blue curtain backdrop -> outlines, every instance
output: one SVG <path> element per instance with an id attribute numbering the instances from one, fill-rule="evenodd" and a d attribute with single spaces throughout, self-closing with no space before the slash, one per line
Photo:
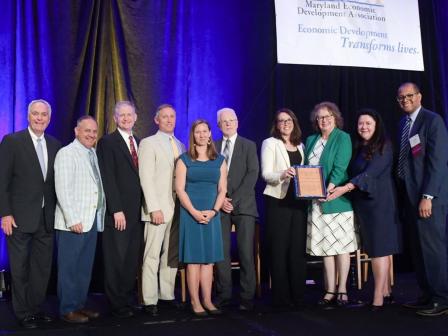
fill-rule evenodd
<path id="1" fill-rule="evenodd" d="M 105 0 L 98 1 L 44 0 L 1 0 L 2 23 L 0 33 L 0 136 L 25 128 L 27 124 L 27 104 L 31 99 L 46 98 L 53 106 L 53 116 L 48 131 L 66 144 L 72 139 L 75 121 L 80 115 L 89 114 L 95 116 L 103 132 L 110 132 L 114 126 L 111 118 L 112 106 L 117 99 L 131 99 L 136 103 L 139 115 L 136 132 L 142 137 L 154 133 L 153 110 L 161 103 L 173 103 L 178 113 L 177 134 L 186 143 L 190 123 L 199 116 L 212 121 L 214 137 L 219 135 L 216 125 L 216 110 L 226 105 L 235 108 L 239 114 L 241 134 L 253 139 L 259 144 L 268 136 L 272 115 L 277 107 L 288 106 L 296 112 L 306 135 L 311 131 L 308 119 L 309 112 L 316 103 L 323 100 L 332 100 L 341 106 L 349 131 L 354 121 L 354 111 L 363 106 L 370 106 L 382 111 L 391 132 L 400 116 L 394 102 L 395 91 L 400 82 L 410 80 L 418 82 L 422 87 L 425 105 L 447 117 L 448 111 L 448 1 L 419 1 L 426 72 L 413 72 L 378 69 L 276 64 L 275 25 L 274 1 L 270 0 L 246 1 L 237 0 L 217 1 L 198 0 L 192 1 L 171 0 L 131 1 Z M 0 234 L 0 269 L 7 266 L 5 238 Z"/>

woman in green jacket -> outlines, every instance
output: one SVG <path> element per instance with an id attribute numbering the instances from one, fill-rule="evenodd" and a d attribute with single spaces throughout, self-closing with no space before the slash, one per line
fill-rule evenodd
<path id="1" fill-rule="evenodd" d="M 331 201 L 314 200 L 309 208 L 307 231 L 307 253 L 313 256 L 322 256 L 324 265 L 325 295 L 317 304 L 325 306 L 336 303 L 340 306 L 347 305 L 348 299 L 346 285 L 350 264 L 350 253 L 358 249 L 357 236 L 355 231 L 353 210 L 350 201 L 343 196 Z M 335 187 L 345 184 L 348 180 L 347 168 L 352 154 L 352 146 L 349 134 L 341 130 L 343 120 L 340 112 L 336 104 L 329 102 L 323 102 L 315 106 L 311 114 L 311 121 L 317 133 L 307 138 L 306 145 L 306 164 L 323 166 L 323 172 L 327 189 L 327 196 L 331 194 Z"/>

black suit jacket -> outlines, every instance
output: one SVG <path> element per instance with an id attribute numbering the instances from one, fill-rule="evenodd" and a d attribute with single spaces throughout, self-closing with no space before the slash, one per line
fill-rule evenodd
<path id="1" fill-rule="evenodd" d="M 404 167 L 406 188 L 410 201 L 417 206 L 423 194 L 434 196 L 433 204 L 448 204 L 448 184 L 446 181 L 448 174 L 448 136 L 445 124 L 441 116 L 422 107 L 409 133 L 409 138 L 419 134 L 421 150 L 414 153 L 409 148 Z M 404 117 L 400 122 L 400 131 L 399 138 L 401 138 L 401 130 L 406 119 Z"/>
<path id="2" fill-rule="evenodd" d="M 50 135 L 45 134 L 48 159 L 47 175 L 45 181 L 44 180 L 34 145 L 28 129 L 7 135 L 3 139 L 0 145 L 0 216 L 13 215 L 19 231 L 27 233 L 34 233 L 38 228 L 43 199 L 45 199 L 44 215 L 45 219 L 45 227 L 48 232 L 53 231 L 54 227 L 54 215 L 56 202 L 56 198 L 54 182 L 54 162 L 56 154 L 61 146 L 60 142 Z"/>
<path id="3" fill-rule="evenodd" d="M 234 209 L 232 213 L 235 215 L 248 215 L 258 217 L 257 205 L 255 195 L 255 186 L 258 178 L 259 170 L 259 164 L 256 145 L 254 142 L 238 135 L 235 142 L 231 159 L 228 175 L 227 193 L 229 198 L 231 198 Z M 217 151 L 221 153 L 222 139 L 216 142 Z"/>
<path id="4" fill-rule="evenodd" d="M 107 209 L 107 213 L 105 225 L 114 226 L 113 214 L 122 211 L 125 213 L 127 225 L 131 225 L 140 224 L 142 195 L 138 170 L 133 164 L 132 157 L 125 141 L 117 129 L 113 133 L 103 136 L 99 141 L 97 147 L 97 153 L 106 199 Z M 140 139 L 134 137 L 138 144 Z"/>

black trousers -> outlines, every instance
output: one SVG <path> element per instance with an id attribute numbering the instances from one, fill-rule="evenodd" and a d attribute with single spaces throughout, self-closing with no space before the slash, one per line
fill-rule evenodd
<path id="1" fill-rule="evenodd" d="M 222 300 L 227 300 L 231 299 L 232 295 L 231 255 L 231 225 L 235 223 L 236 231 L 237 244 L 240 266 L 240 296 L 241 300 L 249 301 L 254 298 L 256 283 L 254 256 L 254 244 L 255 218 L 251 216 L 240 215 L 236 216 L 231 214 L 221 213 L 221 219 L 223 243 L 224 255 L 224 261 L 216 263 L 216 285 L 218 298 Z"/>
<path id="2" fill-rule="evenodd" d="M 300 304 L 303 300 L 306 278 L 306 203 L 289 198 L 281 199 L 277 199 L 269 196 L 265 196 L 266 214 L 266 234 L 267 250 L 272 287 L 272 305 L 279 305 Z"/>
<path id="3" fill-rule="evenodd" d="M 448 270 L 446 220 L 448 207 L 445 205 L 437 205 L 432 207 L 432 217 L 425 219 L 418 217 L 418 205 L 413 205 L 410 201 L 407 196 L 402 197 L 401 217 L 403 224 L 408 227 L 412 259 L 418 284 L 424 298 L 444 305 L 448 305 Z M 402 195 L 408 195 L 404 187 Z"/>
<path id="4" fill-rule="evenodd" d="M 137 273 L 139 269 L 142 250 L 143 238 L 143 223 L 138 222 L 130 225 L 123 231 L 119 231 L 110 226 L 106 226 L 102 236 L 102 241 L 104 261 L 105 279 L 105 292 L 113 310 L 117 310 L 128 306 L 134 302 Z"/>
<path id="5" fill-rule="evenodd" d="M 7 237 L 7 242 L 10 264 L 12 288 L 12 301 L 14 313 L 18 319 L 22 319 L 27 316 L 39 313 L 41 304 L 45 301 L 49 279 L 51 271 L 54 240 L 54 233 L 46 231 L 44 223 L 44 210 L 41 211 L 39 225 L 37 231 L 33 233 L 24 233 L 15 228 L 12 235 Z"/>

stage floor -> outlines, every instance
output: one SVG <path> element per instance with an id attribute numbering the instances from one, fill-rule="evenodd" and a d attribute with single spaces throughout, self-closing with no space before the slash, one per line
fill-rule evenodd
<path id="1" fill-rule="evenodd" d="M 426 318 L 417 316 L 414 311 L 401 307 L 401 303 L 414 299 L 417 294 L 416 284 L 413 274 L 397 274 L 394 293 L 397 303 L 386 307 L 382 312 L 371 312 L 361 303 L 369 301 L 371 290 L 371 278 L 363 290 L 351 289 L 349 293 L 353 304 L 348 307 L 325 310 L 314 305 L 322 293 L 320 285 L 309 285 L 307 289 L 306 307 L 299 311 L 277 311 L 270 309 L 268 295 L 256 302 L 256 309 L 252 312 L 243 313 L 237 310 L 237 302 L 226 310 L 224 315 L 216 317 L 200 318 L 193 317 L 186 306 L 182 309 L 160 308 L 160 316 L 151 317 L 137 310 L 135 317 L 124 320 L 116 320 L 109 315 L 105 296 L 101 294 L 90 294 L 88 306 L 102 312 L 102 318 L 85 325 L 73 325 L 57 320 L 35 330 L 26 330 L 18 327 L 11 310 L 11 302 L 0 302 L 0 335 L 62 335 L 66 336 L 85 335 L 99 335 L 103 336 L 118 335 L 149 335 L 153 336 L 162 335 L 205 335 L 209 336 L 222 335 L 344 335 L 448 335 L 448 315 L 435 318 Z M 53 295 L 48 298 L 44 308 L 53 316 L 57 316 L 57 298 Z"/>

